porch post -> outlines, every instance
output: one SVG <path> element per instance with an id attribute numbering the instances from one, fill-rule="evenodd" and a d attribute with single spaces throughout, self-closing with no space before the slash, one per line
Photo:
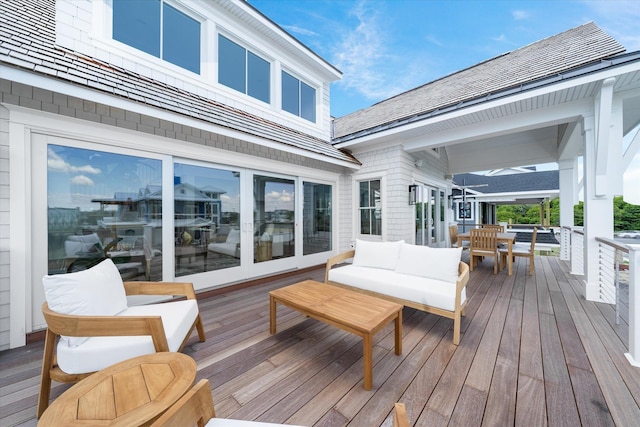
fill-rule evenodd
<path id="1" fill-rule="evenodd" d="M 578 181 L 578 174 L 577 159 L 573 158 L 568 160 L 562 160 L 558 162 L 559 174 L 560 206 L 560 226 L 572 228 L 574 225 L 574 206 L 578 201 L 578 193 L 576 189 Z M 571 258 L 571 248 L 570 239 L 565 238 L 561 238 L 561 242 L 560 259 L 568 262 Z M 574 271 L 573 263 L 571 272 L 574 274 L 583 274 L 583 272 Z M 568 231 L 562 228 L 561 235 L 565 236 Z"/>
<path id="2" fill-rule="evenodd" d="M 625 354 L 630 363 L 636 367 L 640 367 L 640 245 L 628 245 L 630 262 L 629 269 L 630 276 L 629 279 L 629 352 Z"/>
<path id="3" fill-rule="evenodd" d="M 621 103 L 619 99 L 614 102 L 613 95 L 613 87 L 616 79 L 611 78 L 603 81 L 599 97 L 594 101 L 595 116 L 585 117 L 584 122 L 585 143 L 584 158 L 584 242 L 585 296 L 587 300 L 601 301 L 598 270 L 599 266 L 599 250 L 595 237 L 613 238 L 613 197 L 618 188 L 622 176 L 621 163 L 622 129 L 621 122 Z"/>

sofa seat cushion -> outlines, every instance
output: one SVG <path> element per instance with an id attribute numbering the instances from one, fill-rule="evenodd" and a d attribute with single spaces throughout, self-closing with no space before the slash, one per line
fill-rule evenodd
<path id="1" fill-rule="evenodd" d="M 329 270 L 329 280 L 338 283 L 414 302 L 449 311 L 454 311 L 455 305 L 455 299 L 456 285 L 451 283 L 429 278 L 404 274 L 389 270 L 368 268 L 352 265 L 348 265 Z M 461 304 L 466 300 L 466 290 L 462 289 Z"/>
<path id="2" fill-rule="evenodd" d="M 208 246 L 208 250 L 212 252 L 219 253 L 230 256 L 238 258 L 239 256 L 239 249 L 237 243 L 229 243 L 226 242 L 222 243 L 210 243 Z"/>
<path id="3" fill-rule="evenodd" d="M 79 346 L 70 346 L 67 338 L 61 337 L 57 347 L 57 358 L 59 367 L 66 373 L 73 374 L 92 372 L 97 371 L 124 360 L 141 355 L 155 353 L 155 348 L 150 336 L 118 336 L 114 337 L 90 337 Z M 184 339 L 198 316 L 197 300 L 189 300 L 130 307 L 117 315 L 120 316 L 161 316 L 168 344 L 169 351 L 178 351 Z"/>

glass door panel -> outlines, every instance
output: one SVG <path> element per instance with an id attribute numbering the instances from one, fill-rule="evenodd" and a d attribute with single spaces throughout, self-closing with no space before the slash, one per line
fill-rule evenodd
<path id="1" fill-rule="evenodd" d="M 175 252 L 175 273 L 176 277 L 240 266 L 241 246 L 240 217 L 240 172 L 216 168 L 175 163 L 174 168 L 174 230 Z"/>
<path id="2" fill-rule="evenodd" d="M 47 212 L 48 234 L 48 274 L 54 274 L 84 270 L 109 257 L 114 261 L 124 280 L 153 280 L 162 280 L 162 211 L 161 197 L 162 165 L 161 160 L 59 145 L 47 144 Z"/>
<path id="3" fill-rule="evenodd" d="M 272 260 L 293 257 L 295 253 L 295 180 L 254 174 L 253 179 L 253 197 L 254 263 L 260 263 Z"/>
<path id="4" fill-rule="evenodd" d="M 332 249 L 332 187 L 328 185 L 309 182 L 303 182 L 303 254 L 306 255 L 329 251 Z"/>

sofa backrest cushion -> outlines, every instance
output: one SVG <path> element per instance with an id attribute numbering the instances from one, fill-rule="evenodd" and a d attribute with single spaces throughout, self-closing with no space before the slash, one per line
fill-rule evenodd
<path id="1" fill-rule="evenodd" d="M 458 270 L 462 252 L 462 248 L 433 248 L 425 246 L 412 245 L 404 243 L 401 247 L 400 255 L 395 270 L 400 273 L 430 278 L 456 284 L 458 277 Z"/>
<path id="2" fill-rule="evenodd" d="M 353 265 L 364 267 L 368 267 L 395 270 L 400 252 L 401 247 L 405 241 L 389 242 L 373 242 L 364 240 L 356 239 L 356 245 L 355 254 L 353 260 Z"/>

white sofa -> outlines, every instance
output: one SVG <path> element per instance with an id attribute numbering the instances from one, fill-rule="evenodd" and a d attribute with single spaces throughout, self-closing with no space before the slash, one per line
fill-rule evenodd
<path id="1" fill-rule="evenodd" d="M 240 257 L 240 229 L 231 229 L 228 234 L 225 242 L 215 243 L 208 243 L 208 249 L 209 251 L 223 254 L 238 258 Z"/>
<path id="2" fill-rule="evenodd" d="M 340 286 L 400 303 L 406 306 L 453 319 L 454 323 L 453 344 L 458 345 L 460 338 L 460 323 L 467 301 L 465 288 L 469 278 L 469 265 L 460 261 L 462 248 L 434 248 L 407 244 L 402 241 L 396 242 L 375 242 L 356 240 L 356 249 L 334 256 L 326 262 L 325 283 Z M 336 265 L 345 263 L 348 259 L 353 259 L 352 264 L 333 268 Z"/>

